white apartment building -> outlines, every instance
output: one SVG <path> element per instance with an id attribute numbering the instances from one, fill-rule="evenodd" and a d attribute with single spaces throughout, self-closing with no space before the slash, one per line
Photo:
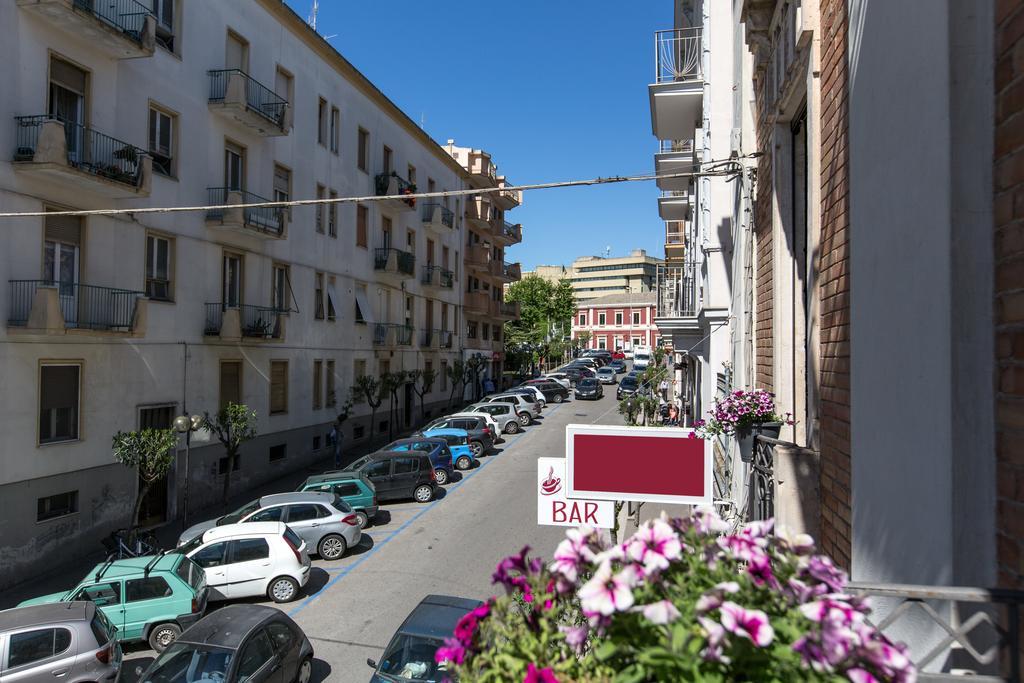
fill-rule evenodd
<path id="1" fill-rule="evenodd" d="M 654 290 L 657 268 L 664 262 L 660 259 L 648 255 L 644 249 L 638 249 L 625 256 L 583 256 L 573 260 L 568 278 L 572 285 L 577 301 L 581 302 L 617 293 L 634 293 L 649 292 Z"/>
<path id="2" fill-rule="evenodd" d="M 166 426 L 180 413 L 213 413 L 228 400 L 247 404 L 258 414 L 259 437 L 244 446 L 232 492 L 266 482 L 326 455 L 326 435 L 356 376 L 428 366 L 441 374 L 426 398 L 427 409 L 449 399 L 444 368 L 463 355 L 461 294 L 469 281 L 462 262 L 466 243 L 462 201 L 414 202 L 401 196 L 411 190 L 461 190 L 473 177 L 280 0 L 222 0 L 202 3 L 173 0 L 84 4 L 70 0 L 21 0 L 0 4 L 0 54 L 8 68 L 0 85 L 0 206 L 4 211 L 195 206 L 318 197 L 384 195 L 383 201 L 274 209 L 258 208 L 105 216 L 2 219 L 0 246 L 0 494 L 6 513 L 0 529 L 0 587 L 96 547 L 98 538 L 127 523 L 137 486 L 133 474 L 112 460 L 111 439 L 117 431 Z M 227 460 L 203 431 L 193 434 L 189 472 L 180 451 L 176 469 L 143 505 L 148 524 L 179 517 L 187 480 L 192 511 L 219 500 Z M 388 432 L 387 401 L 371 426 L 365 404 L 344 424 L 345 448 Z M 419 419 L 419 398 L 408 385 L 399 392 L 399 428 Z"/>
<path id="3" fill-rule="evenodd" d="M 477 396 L 484 379 L 488 377 L 500 384 L 504 366 L 504 323 L 519 319 L 520 307 L 518 302 L 504 302 L 504 288 L 522 278 L 520 263 L 505 261 L 505 249 L 522 241 L 522 225 L 505 220 L 506 213 L 522 203 L 522 191 L 505 189 L 514 185 L 499 174 L 490 154 L 483 150 L 457 146 L 450 138 L 444 148 L 468 174 L 469 188 L 491 191 L 467 197 L 464 210 L 464 257 L 465 279 L 462 287 L 465 317 L 464 358 L 483 357 L 489 364 L 476 379 L 477 386 L 466 386 L 466 397 L 471 400 Z"/>

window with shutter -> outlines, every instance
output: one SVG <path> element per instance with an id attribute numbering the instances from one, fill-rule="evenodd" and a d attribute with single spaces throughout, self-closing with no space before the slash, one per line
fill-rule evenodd
<path id="1" fill-rule="evenodd" d="M 328 209 L 328 235 L 332 237 L 337 237 L 337 227 L 338 207 L 338 203 L 330 203 Z M 338 199 L 338 194 L 335 190 L 330 190 L 329 194 L 331 199 Z"/>
<path id="2" fill-rule="evenodd" d="M 63 441 L 77 440 L 79 433 L 79 389 L 81 364 L 48 364 L 41 367 L 40 377 L 39 432 L 39 443 L 53 443 Z"/>
<path id="3" fill-rule="evenodd" d="M 171 272 L 172 243 L 169 239 L 155 235 L 147 235 L 146 282 L 146 295 L 155 300 L 169 301 L 172 299 Z"/>
<path id="4" fill-rule="evenodd" d="M 327 127 L 328 123 L 327 116 L 327 101 L 323 98 L 318 98 L 318 143 L 326 146 L 327 142 Z"/>
<path id="5" fill-rule="evenodd" d="M 322 407 L 322 392 L 323 360 L 317 359 L 313 361 L 313 386 L 312 409 L 317 410 Z"/>
<path id="6" fill-rule="evenodd" d="M 368 247 L 368 208 L 363 205 L 357 205 L 357 219 L 356 242 L 356 246 L 366 248 Z"/>
<path id="7" fill-rule="evenodd" d="M 152 160 L 153 170 L 167 176 L 173 176 L 175 170 L 173 166 L 173 146 L 175 117 L 161 110 L 151 107 L 149 111 L 149 150 Z"/>
<path id="8" fill-rule="evenodd" d="M 270 414 L 279 414 L 286 413 L 288 409 L 288 361 L 271 361 L 270 374 Z"/>
<path id="9" fill-rule="evenodd" d="M 285 202 L 290 201 L 291 189 L 291 172 L 288 168 L 275 164 L 274 169 L 273 181 L 274 201 Z M 291 207 L 282 209 L 289 220 L 291 219 Z"/>
<path id="10" fill-rule="evenodd" d="M 220 365 L 220 407 L 224 409 L 229 403 L 242 404 L 242 389 L 241 385 L 242 371 L 242 365 L 241 361 L 222 361 Z"/>
<path id="11" fill-rule="evenodd" d="M 339 150 L 340 118 L 340 110 L 336 107 L 332 107 L 331 111 L 330 128 L 330 147 L 331 151 L 337 154 Z"/>
<path id="12" fill-rule="evenodd" d="M 335 382 L 335 360 L 326 360 L 326 392 L 325 401 L 327 406 L 330 407 L 336 405 Z"/>
<path id="13" fill-rule="evenodd" d="M 315 229 L 317 233 L 324 234 L 324 211 L 325 205 L 321 203 L 316 204 L 315 225 Z M 324 199 L 326 196 L 326 189 L 323 185 L 317 184 L 316 189 L 316 195 L 317 199 Z"/>

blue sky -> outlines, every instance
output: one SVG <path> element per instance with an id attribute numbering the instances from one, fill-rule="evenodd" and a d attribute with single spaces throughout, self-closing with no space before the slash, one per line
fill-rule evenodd
<path id="1" fill-rule="evenodd" d="M 366 2 L 321 0 L 317 29 L 339 51 L 416 121 L 439 143 L 453 137 L 459 145 L 485 149 L 513 183 L 530 183 L 652 172 L 656 141 L 651 133 L 647 86 L 653 75 L 653 31 L 671 27 L 671 1 L 623 2 L 619 0 L 521 0 L 515 4 L 461 0 Z M 655 256 L 663 257 L 663 226 L 657 214 L 657 189 L 652 181 L 590 188 L 553 189 L 527 192 L 522 205 L 507 217 L 524 225 L 524 241 L 508 250 L 507 259 L 521 262 L 525 270 L 541 264 L 569 263 L 577 256 L 602 253 L 607 246 L 615 256 L 642 247 Z M 313 0 L 286 0 L 302 16 L 307 16 Z"/>

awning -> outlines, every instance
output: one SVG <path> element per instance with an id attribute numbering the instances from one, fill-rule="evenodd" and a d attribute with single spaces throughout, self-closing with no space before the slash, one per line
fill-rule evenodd
<path id="1" fill-rule="evenodd" d="M 369 304 L 365 290 L 357 286 L 355 289 L 355 295 L 356 303 L 362 315 L 363 320 L 367 323 L 375 323 L 372 307 Z"/>

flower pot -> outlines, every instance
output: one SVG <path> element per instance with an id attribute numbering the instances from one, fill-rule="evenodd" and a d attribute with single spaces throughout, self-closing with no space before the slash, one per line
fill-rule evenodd
<path id="1" fill-rule="evenodd" d="M 754 430 L 737 430 L 735 436 L 739 449 L 741 461 L 745 463 L 751 463 L 753 460 L 753 453 L 755 440 L 756 436 Z"/>
<path id="2" fill-rule="evenodd" d="M 781 422 L 766 422 L 755 426 L 754 429 L 755 434 L 761 434 L 767 437 L 775 439 L 779 438 L 781 429 L 784 424 Z"/>

